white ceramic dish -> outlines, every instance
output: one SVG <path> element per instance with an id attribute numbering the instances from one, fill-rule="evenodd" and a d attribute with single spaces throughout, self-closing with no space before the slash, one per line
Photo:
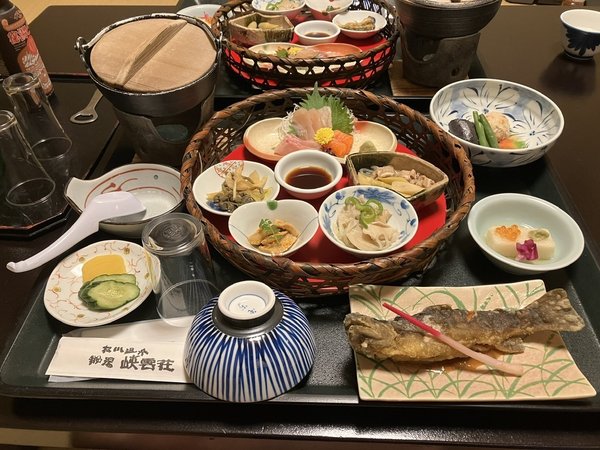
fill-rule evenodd
<path id="1" fill-rule="evenodd" d="M 309 200 L 323 197 L 329 193 L 337 185 L 341 178 L 343 173 L 343 169 L 340 162 L 333 156 L 319 150 L 298 150 L 286 155 L 277 162 L 274 171 L 277 182 L 289 193 L 293 196 L 305 200 Z M 300 169 L 310 167 L 324 170 L 330 178 L 329 182 L 320 187 L 312 188 L 301 188 L 290 184 L 287 180 L 288 176 L 294 171 Z"/>
<path id="2" fill-rule="evenodd" d="M 283 122 L 283 118 L 268 118 L 253 124 L 246 129 L 243 138 L 244 146 L 254 155 L 269 161 L 279 161 L 283 156 L 275 153 L 275 149 L 281 141 L 279 128 Z M 394 133 L 387 127 L 378 123 L 369 121 L 357 121 L 355 124 L 355 130 L 353 146 L 349 154 L 354 154 L 360 152 L 361 145 L 370 140 L 375 146 L 377 151 L 390 152 L 396 151 L 397 145 L 397 139 Z M 345 163 L 346 157 L 342 158 L 337 158 L 341 163 Z"/>
<path id="3" fill-rule="evenodd" d="M 207 25 L 212 26 L 213 22 L 214 22 L 213 18 L 215 14 L 219 9 L 221 5 L 217 4 L 197 4 L 182 9 L 177 12 L 178 14 L 185 15 L 199 19 L 206 23 Z"/>
<path id="4" fill-rule="evenodd" d="M 396 152 L 398 143 L 396 135 L 392 132 L 390 128 L 376 122 L 368 121 L 358 121 L 355 125 L 354 140 L 352 148 L 349 154 L 359 153 L 361 150 L 361 146 L 368 141 L 373 143 L 377 152 Z"/>
<path id="5" fill-rule="evenodd" d="M 527 148 L 511 150 L 487 147 L 469 142 L 452 134 L 466 149 L 473 164 L 494 167 L 513 167 L 530 163 L 542 157 L 551 148 L 561 135 L 564 125 L 564 119 L 561 111 L 555 103 L 543 94 L 526 86 L 508 81 L 493 79 L 469 79 L 450 84 L 442 88 L 434 95 L 430 104 L 430 112 L 432 120 L 443 129 L 449 132 L 449 122 L 454 119 L 466 119 L 472 121 L 473 110 L 483 114 L 492 111 L 501 112 L 507 116 L 510 126 L 511 134 L 526 143 Z"/>
<path id="6" fill-rule="evenodd" d="M 324 200 L 319 210 L 319 224 L 324 234 L 330 241 L 341 249 L 360 258 L 382 256 L 398 250 L 412 239 L 416 233 L 419 223 L 417 214 L 413 206 L 403 196 L 389 189 L 372 186 L 350 186 L 334 192 Z M 348 246 L 337 237 L 334 231 L 335 223 L 339 211 L 344 207 L 346 198 L 362 196 L 367 200 L 372 199 L 380 201 L 385 209 L 389 211 L 392 215 L 388 222 L 392 227 L 400 232 L 395 243 L 385 249 L 377 251 L 373 250 L 359 250 Z"/>
<path id="7" fill-rule="evenodd" d="M 70 179 L 65 188 L 65 197 L 74 210 L 79 214 L 86 208 L 94 197 L 102 193 L 117 191 L 128 191 L 141 201 L 146 209 L 145 215 L 135 220 L 125 220 L 113 219 L 100 222 L 100 229 L 105 232 L 124 237 L 140 237 L 144 226 L 155 217 L 180 210 L 183 205 L 183 198 L 180 192 L 180 172 L 165 165 L 145 163 L 138 164 L 130 164 L 119 167 L 98 178 L 91 180 Z"/>
<path id="8" fill-rule="evenodd" d="M 488 259 L 498 267 L 507 272 L 522 275 L 527 275 L 541 273 L 566 267 L 578 259 L 584 248 L 584 240 L 582 232 L 576 222 L 566 213 L 555 205 L 542 199 L 528 195 L 513 193 L 504 193 L 486 197 L 476 203 L 471 209 L 467 221 L 470 234 Z M 522 262 L 503 256 L 492 249 L 486 242 L 485 236 L 490 227 L 504 225 L 509 226 L 513 224 L 548 229 L 553 237 L 556 245 L 554 257 L 548 261 L 541 260 L 534 262 Z"/>
<path id="9" fill-rule="evenodd" d="M 146 255 L 144 249 L 139 245 L 129 242 L 117 240 L 108 240 L 95 243 L 73 253 L 62 260 L 55 268 L 50 275 L 44 291 L 44 305 L 49 314 L 63 323 L 76 327 L 92 327 L 110 323 L 125 316 L 142 304 L 152 291 L 150 276 L 148 271 Z M 140 294 L 136 299 L 114 310 L 92 310 L 78 297 L 78 292 L 83 283 L 82 276 L 82 268 L 84 263 L 94 257 L 105 254 L 118 254 L 122 256 L 125 262 L 126 272 L 135 275 L 137 283 L 140 289 Z"/>
<path id="10" fill-rule="evenodd" d="M 264 15 L 284 15 L 291 19 L 297 17 L 301 12 L 305 5 L 304 0 L 289 0 L 294 5 L 289 5 L 289 7 L 283 8 L 279 5 L 283 2 L 280 0 L 253 0 L 251 4 L 254 10 Z"/>
<path id="11" fill-rule="evenodd" d="M 268 118 L 255 123 L 246 129 L 243 136 L 243 142 L 245 147 L 254 155 L 269 161 L 278 161 L 282 156 L 275 154 L 275 150 L 281 141 L 279 130 L 283 122 L 283 118 Z"/>
<path id="12" fill-rule="evenodd" d="M 210 204 L 207 200 L 208 194 L 220 191 L 223 182 L 228 172 L 232 171 L 241 166 L 243 175 L 248 176 L 254 171 L 261 177 L 267 177 L 265 188 L 270 189 L 270 194 L 263 200 L 267 201 L 275 199 L 279 193 L 280 187 L 276 181 L 273 171 L 268 167 L 262 164 L 251 161 L 239 160 L 232 160 L 230 161 L 223 161 L 208 168 L 199 175 L 194 182 L 192 189 L 195 200 L 206 211 L 219 215 L 230 216 L 231 212 L 223 211 Z"/>
<path id="13" fill-rule="evenodd" d="M 337 15 L 346 12 L 354 0 L 306 0 L 306 5 L 310 10 L 314 18 L 318 20 L 326 20 L 330 21 Z"/>
<path id="14" fill-rule="evenodd" d="M 353 39 L 367 39 L 375 35 L 387 25 L 387 21 L 382 15 L 372 11 L 360 10 L 352 10 L 335 16 L 332 21 L 335 24 L 340 28 L 341 33 Z M 375 20 L 375 25 L 373 30 L 363 31 L 345 29 L 343 25 L 353 22 L 359 22 L 368 18 L 372 16 Z"/>
<path id="15" fill-rule="evenodd" d="M 303 22 L 295 26 L 294 31 L 301 44 L 306 45 L 311 45 L 327 43 L 332 43 L 336 41 L 340 33 L 340 28 L 334 23 L 330 21 L 320 20 L 312 20 Z"/>
<path id="16" fill-rule="evenodd" d="M 250 203 L 237 208 L 232 214 L 228 222 L 229 231 L 235 240 L 244 247 L 267 256 L 289 256 L 301 248 L 310 241 L 317 231 L 319 227 L 317 210 L 310 204 L 300 200 L 286 199 L 277 201 Z M 248 241 L 248 237 L 257 231 L 259 224 L 262 219 L 274 220 L 279 219 L 289 223 L 295 227 L 299 233 L 297 241 L 286 251 L 273 255 L 271 253 L 262 251 L 252 245 Z"/>

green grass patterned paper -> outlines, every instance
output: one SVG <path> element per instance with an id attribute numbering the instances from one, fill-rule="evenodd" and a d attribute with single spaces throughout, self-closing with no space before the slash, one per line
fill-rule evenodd
<path id="1" fill-rule="evenodd" d="M 533 335 L 525 339 L 525 353 L 512 355 L 498 354 L 492 356 L 525 366 L 525 374 L 520 377 L 508 376 L 481 365 L 471 360 L 458 360 L 420 365 L 389 362 L 377 362 L 356 353 L 356 359 L 359 396 L 362 400 L 390 401 L 502 401 L 568 399 L 592 397 L 597 393 L 577 367 L 559 334 L 551 331 Z M 416 314 L 429 305 L 448 304 L 454 308 L 471 310 L 520 309 L 537 299 L 546 291 L 542 280 L 532 280 L 512 284 L 463 287 L 406 287 L 367 285 L 354 285 L 350 287 L 350 311 L 388 320 L 393 319 L 394 314 L 381 306 L 385 300 L 410 314 Z"/>

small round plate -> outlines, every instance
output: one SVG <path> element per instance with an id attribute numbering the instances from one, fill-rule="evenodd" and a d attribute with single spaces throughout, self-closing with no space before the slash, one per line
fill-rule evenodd
<path id="1" fill-rule="evenodd" d="M 152 287 L 147 265 L 145 252 L 142 247 L 134 243 L 118 240 L 108 240 L 95 243 L 71 254 L 61 261 L 51 273 L 44 292 L 44 305 L 49 314 L 63 323 L 76 327 L 91 327 L 103 325 L 113 322 L 130 313 L 143 303 L 152 291 Z M 95 310 L 88 307 L 78 296 L 78 292 L 83 283 L 82 274 L 83 264 L 94 257 L 107 254 L 120 254 L 125 261 L 126 272 L 135 275 L 137 283 L 140 289 L 140 294 L 136 299 L 118 308 L 111 310 Z"/>
<path id="2" fill-rule="evenodd" d="M 244 145 L 249 152 L 262 159 L 269 161 L 279 161 L 283 156 L 275 153 L 275 149 L 281 141 L 278 133 L 284 118 L 268 118 L 253 124 L 246 129 L 243 138 Z M 370 141 L 374 144 L 376 150 L 369 151 L 379 151 L 392 152 L 396 151 L 397 145 L 397 139 L 394 133 L 387 127 L 378 123 L 369 121 L 356 121 L 355 128 L 354 142 L 349 154 L 359 153 L 361 147 L 365 142 Z M 342 163 L 346 163 L 346 157 L 336 158 Z"/>
<path id="3" fill-rule="evenodd" d="M 242 168 L 242 175 L 247 176 L 255 171 L 261 177 L 267 177 L 265 187 L 271 189 L 270 193 L 263 201 L 267 201 L 275 199 L 279 193 L 280 186 L 275 179 L 274 172 L 266 165 L 251 161 L 239 160 L 227 160 L 214 165 L 208 168 L 198 176 L 194 182 L 192 189 L 195 200 L 204 210 L 218 215 L 227 216 L 231 216 L 232 213 L 218 209 L 212 203 L 207 201 L 208 194 L 218 192 L 222 189 L 222 185 L 227 174 L 241 166 Z"/>

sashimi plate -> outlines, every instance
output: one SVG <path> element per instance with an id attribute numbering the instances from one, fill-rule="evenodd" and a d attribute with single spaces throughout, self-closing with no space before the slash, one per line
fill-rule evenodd
<path id="1" fill-rule="evenodd" d="M 469 359 L 462 359 L 420 365 L 388 361 L 377 362 L 355 353 L 359 394 L 360 400 L 400 402 L 433 401 L 462 402 L 555 400 L 594 397 L 596 392 L 577 366 L 558 332 L 544 332 L 535 334 L 525 339 L 525 350 L 522 354 L 506 355 L 493 354 L 497 358 L 526 366 L 522 377 L 506 376 Z M 531 303 L 546 292 L 543 280 L 531 280 L 512 284 L 463 287 L 408 287 L 369 285 L 351 285 L 349 291 L 351 312 L 360 313 L 385 320 L 392 320 L 396 315 L 382 306 L 383 301 L 390 303 L 410 314 L 415 314 L 432 305 L 448 304 L 455 308 L 471 310 L 520 309 Z"/>
<path id="2" fill-rule="evenodd" d="M 61 322 L 76 327 L 91 327 L 103 325 L 116 321 L 133 311 L 145 301 L 152 291 L 152 285 L 148 269 L 146 253 L 141 246 L 131 242 L 116 240 L 107 240 L 92 244 L 69 255 L 59 263 L 50 275 L 44 293 L 44 305 L 48 313 Z M 134 300 L 118 308 L 111 310 L 95 310 L 88 307 L 78 296 L 78 292 L 83 283 L 82 274 L 83 264 L 94 257 L 105 254 L 118 254 L 123 257 L 127 273 L 134 274 L 140 290 L 139 296 Z"/>
<path id="3" fill-rule="evenodd" d="M 269 161 L 277 161 L 284 156 L 275 153 L 277 147 L 281 141 L 279 130 L 284 119 L 282 118 L 268 118 L 253 124 L 246 129 L 243 138 L 244 145 L 250 153 L 262 159 Z M 379 123 L 368 121 L 357 121 L 355 125 L 354 142 L 349 154 L 360 153 L 361 146 L 367 141 L 374 142 L 376 151 L 395 152 L 398 144 L 395 134 L 387 127 Z M 341 163 L 346 163 L 346 157 L 341 158 L 337 158 Z"/>

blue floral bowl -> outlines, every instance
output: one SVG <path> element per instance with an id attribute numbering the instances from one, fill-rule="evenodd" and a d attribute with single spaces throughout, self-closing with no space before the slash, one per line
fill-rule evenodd
<path id="1" fill-rule="evenodd" d="M 195 316 L 187 336 L 184 349 L 184 366 L 190 378 L 201 390 L 218 399 L 231 402 L 257 402 L 267 400 L 283 394 L 298 385 L 310 371 L 314 363 L 315 351 L 314 337 L 306 317 L 298 305 L 285 295 L 274 291 L 267 285 L 257 281 L 243 281 L 227 287 L 218 297 L 213 299 Z"/>
<path id="2" fill-rule="evenodd" d="M 564 32 L 562 42 L 565 52 L 569 57 L 580 60 L 589 60 L 600 51 L 600 11 L 584 9 L 571 9 L 562 13 L 560 17 Z"/>
<path id="3" fill-rule="evenodd" d="M 414 208 L 406 198 L 390 189 L 373 186 L 362 186 L 358 185 L 344 188 L 337 191 L 328 196 L 322 203 L 319 212 L 319 224 L 325 236 L 335 245 L 345 251 L 358 257 L 377 257 L 394 252 L 409 242 L 414 236 L 418 228 L 418 217 Z M 391 214 L 388 223 L 395 232 L 395 238 L 391 243 L 383 248 L 360 249 L 350 244 L 358 241 L 353 237 L 347 239 L 340 231 L 340 226 L 338 219 L 346 203 L 346 199 L 352 197 L 358 198 L 362 197 L 365 201 L 376 200 L 380 202 L 385 210 Z M 365 239 L 369 240 L 379 234 L 373 233 L 370 239 L 359 232 L 358 238 L 361 242 Z"/>
<path id="4" fill-rule="evenodd" d="M 483 114 L 493 111 L 501 112 L 508 118 L 511 135 L 526 143 L 526 148 L 512 150 L 493 148 L 472 143 L 450 133 L 466 149 L 473 164 L 499 168 L 521 166 L 532 162 L 540 158 L 552 147 L 563 131 L 564 119 L 559 107 L 550 99 L 534 89 L 513 82 L 494 79 L 469 79 L 450 84 L 437 91 L 430 104 L 430 114 L 433 122 L 449 133 L 449 122 L 454 119 L 463 119 L 472 120 L 473 110 Z"/>

